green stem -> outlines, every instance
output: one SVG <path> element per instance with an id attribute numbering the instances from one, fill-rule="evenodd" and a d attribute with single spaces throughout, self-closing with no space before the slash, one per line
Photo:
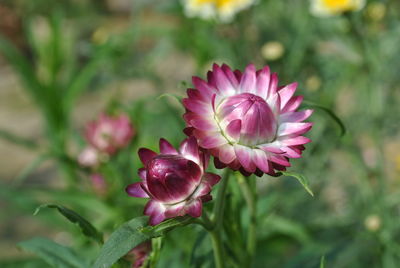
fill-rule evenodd
<path id="1" fill-rule="evenodd" d="M 255 184 L 255 180 L 245 179 L 242 175 L 238 174 L 237 178 L 241 190 L 248 207 L 250 216 L 250 221 L 248 229 L 247 242 L 247 250 L 249 257 L 249 263 L 253 260 L 255 253 L 256 249 L 257 235 L 257 208 Z M 255 185 L 250 185 L 253 181 Z"/>
<path id="2" fill-rule="evenodd" d="M 224 215 L 224 209 L 226 192 L 229 178 L 229 170 L 227 170 L 222 177 L 221 183 L 219 187 L 217 197 L 213 211 L 213 221 L 214 228 L 210 232 L 211 235 L 215 261 L 215 268 L 224 268 L 224 251 L 223 247 L 221 233 L 222 235 L 222 230 Z M 204 216 L 205 223 L 209 221 L 207 216 Z"/>
<path id="3" fill-rule="evenodd" d="M 223 268 L 224 266 L 224 262 L 223 257 L 224 259 L 223 247 L 221 237 L 221 233 L 216 230 L 210 232 L 211 236 L 214 254 L 215 263 L 215 267 L 218 268 Z"/>

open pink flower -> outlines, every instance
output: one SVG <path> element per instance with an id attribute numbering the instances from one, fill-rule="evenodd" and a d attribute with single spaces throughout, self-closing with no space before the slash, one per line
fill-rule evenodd
<path id="1" fill-rule="evenodd" d="M 122 114 L 114 117 L 105 114 L 101 114 L 98 120 L 88 123 L 86 127 L 85 136 L 88 142 L 97 150 L 102 153 L 113 154 L 118 150 L 128 145 L 134 134 L 134 130 L 132 125 L 128 116 Z"/>
<path id="2" fill-rule="evenodd" d="M 145 168 L 139 169 L 138 173 L 142 181 L 130 185 L 125 189 L 129 195 L 134 197 L 151 198 L 145 207 L 144 214 L 150 216 L 150 224 L 155 225 L 166 219 L 188 214 L 193 217 L 200 217 L 202 213 L 202 203 L 212 199 L 210 193 L 212 186 L 216 184 L 220 179 L 218 175 L 205 172 L 209 159 L 208 155 L 200 151 L 196 140 L 193 136 L 182 141 L 178 151 L 166 140 L 160 138 L 160 155 L 148 149 L 142 148 L 139 151 L 139 156 Z"/>
<path id="3" fill-rule="evenodd" d="M 221 168 L 228 166 L 235 170 L 239 170 L 246 175 L 254 173 L 260 176 L 264 173 L 275 175 L 275 170 L 284 170 L 290 166 L 289 158 L 300 158 L 305 144 L 312 141 L 302 135 L 311 129 L 312 123 L 302 122 L 312 114 L 312 110 L 296 111 L 303 100 L 303 96 L 293 96 L 296 90 L 297 82 L 278 88 L 278 78 L 275 72 L 271 74 L 268 65 L 257 72 L 253 64 L 247 66 L 243 74 L 237 70 L 233 72 L 227 65 L 218 66 L 214 64 L 212 71 L 208 72 L 207 82 L 197 77 L 193 77 L 193 83 L 196 89 L 187 89 L 188 98 L 182 100 L 187 111 L 184 116 L 188 128 L 184 130 L 186 134 L 195 136 L 198 140 L 201 147 L 208 149 L 215 158 L 216 167 Z"/>

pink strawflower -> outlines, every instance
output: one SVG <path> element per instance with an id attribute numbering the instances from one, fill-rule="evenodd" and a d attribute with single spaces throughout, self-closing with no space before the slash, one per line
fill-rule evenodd
<path id="1" fill-rule="evenodd" d="M 101 174 L 97 173 L 93 173 L 95 174 L 91 174 L 90 177 L 92 185 L 93 190 L 97 195 L 101 196 L 105 196 L 107 193 L 108 189 L 107 184 L 104 178 Z"/>
<path id="2" fill-rule="evenodd" d="M 300 158 L 305 144 L 312 141 L 302 135 L 311 129 L 312 123 L 302 122 L 312 114 L 312 110 L 296 111 L 303 100 L 303 96 L 293 96 L 296 90 L 297 83 L 293 83 L 286 86 L 278 87 L 278 78 L 275 72 L 271 74 L 268 65 L 257 72 L 253 64 L 248 65 L 243 74 L 237 70 L 233 72 L 227 65 L 218 66 L 214 63 L 213 70 L 208 72 L 207 82 L 197 77 L 193 77 L 193 83 L 196 89 L 187 89 L 188 98 L 183 99 L 183 103 L 187 111 L 184 118 L 188 126 L 184 133 L 196 136 L 201 147 L 208 149 L 215 158 L 216 168 L 222 168 L 228 166 L 235 170 L 239 170 L 246 175 L 254 173 L 259 176 L 265 173 L 276 176 L 275 170 L 284 170 L 290 166 L 289 158 Z"/>
<path id="3" fill-rule="evenodd" d="M 160 155 L 148 149 L 142 148 L 139 151 L 139 156 L 145 168 L 139 169 L 138 173 L 142 181 L 130 185 L 125 189 L 129 195 L 134 197 L 151 198 L 145 207 L 144 214 L 150 216 L 150 224 L 155 225 L 166 219 L 188 214 L 193 217 L 200 217 L 202 213 L 202 203 L 212 199 L 210 193 L 212 186 L 216 184 L 220 179 L 218 175 L 205 172 L 208 165 L 209 157 L 208 155 L 200 151 L 196 140 L 193 136 L 184 140 L 177 151 L 168 141 L 161 139 L 159 144 L 160 150 Z"/>
<path id="4" fill-rule="evenodd" d="M 128 254 L 129 255 L 131 255 L 133 260 L 132 268 L 138 268 L 142 267 L 149 255 L 152 249 L 152 246 L 150 240 L 148 240 L 140 244 L 131 250 Z"/>
<path id="5" fill-rule="evenodd" d="M 92 146 L 88 146 L 79 154 L 78 159 L 79 164 L 86 167 L 94 167 L 98 165 L 100 161 L 100 155 L 98 151 L 93 147 Z"/>
<path id="6" fill-rule="evenodd" d="M 132 125 L 128 116 L 122 114 L 117 116 L 110 116 L 105 114 L 101 114 L 98 120 L 88 123 L 86 127 L 85 136 L 87 140 L 91 145 L 92 147 L 96 149 L 100 152 L 105 153 L 110 155 L 114 154 L 117 150 L 122 148 L 128 145 L 134 135 L 134 130 Z"/>

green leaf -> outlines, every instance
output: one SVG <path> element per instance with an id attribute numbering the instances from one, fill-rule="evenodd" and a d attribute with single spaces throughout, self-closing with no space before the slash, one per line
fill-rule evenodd
<path id="1" fill-rule="evenodd" d="M 93 267 L 96 268 L 105 268 L 110 267 L 122 257 L 128 253 L 132 249 L 143 242 L 152 238 L 162 236 L 162 235 L 178 226 L 183 226 L 192 223 L 194 218 L 188 217 L 180 217 L 167 220 L 156 226 L 147 226 L 148 217 L 142 216 L 133 219 L 125 223 L 112 233 L 103 246 L 97 259 Z"/>
<path id="2" fill-rule="evenodd" d="M 88 262 L 84 259 L 77 255 L 73 250 L 68 247 L 61 245 L 46 238 L 37 237 L 27 241 L 20 242 L 17 246 L 24 250 L 31 252 L 37 255 L 54 267 L 63 268 L 85 268 L 89 267 Z"/>
<path id="3" fill-rule="evenodd" d="M 38 104 L 42 104 L 43 100 L 44 89 L 37 78 L 35 73 L 34 68 L 29 62 L 18 50 L 14 45 L 0 34 L 0 51 L 7 59 L 21 78 L 22 82 L 25 84 L 25 88 L 33 97 Z"/>
<path id="4" fill-rule="evenodd" d="M 307 177 L 301 174 L 294 172 L 281 171 L 277 174 L 279 175 L 279 174 L 296 178 L 302 185 L 309 194 L 314 197 L 314 195 L 310 188 L 309 187 L 309 183 Z"/>
<path id="5" fill-rule="evenodd" d="M 323 111 L 327 114 L 339 125 L 340 129 L 340 135 L 341 137 L 345 135 L 346 133 L 346 128 L 344 124 L 340 118 L 331 110 L 330 109 L 320 105 L 314 103 L 309 101 L 303 101 L 304 106 L 311 108 L 318 109 Z"/>
<path id="6" fill-rule="evenodd" d="M 83 234 L 101 244 L 103 243 L 103 235 L 88 221 L 77 213 L 60 205 L 50 204 L 46 204 L 39 206 L 34 213 L 35 216 L 42 208 L 53 208 L 57 209 L 60 213 L 70 221 L 78 225 L 82 231 Z"/>
<path id="7" fill-rule="evenodd" d="M 33 150 L 38 148 L 39 147 L 37 143 L 35 141 L 22 137 L 18 136 L 15 134 L 8 131 L 4 129 L 0 129 L 0 138 L 12 143 L 22 146 L 28 149 L 32 149 Z"/>
<path id="8" fill-rule="evenodd" d="M 157 100 L 161 99 L 165 97 L 170 97 L 178 101 L 178 103 L 180 103 L 181 105 L 183 97 L 177 94 L 171 93 L 164 93 L 157 97 Z"/>
<path id="9" fill-rule="evenodd" d="M 320 262 L 320 268 L 325 268 L 325 256 L 322 256 Z"/>

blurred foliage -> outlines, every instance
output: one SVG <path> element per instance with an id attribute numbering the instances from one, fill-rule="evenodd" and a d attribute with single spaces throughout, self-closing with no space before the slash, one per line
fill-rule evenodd
<path id="1" fill-rule="evenodd" d="M 400 263 L 400 190 L 400 137 L 399 133 L 400 71 L 400 2 L 396 0 L 370 0 L 362 11 L 328 18 L 318 18 L 310 15 L 308 1 L 288 0 L 276 1 L 264 0 L 240 14 L 229 24 L 185 18 L 180 1 L 126 1 L 128 8 L 119 8 L 110 1 L 4 0 L 0 5 L 22 25 L 17 32 L 2 31 L 0 38 L 0 52 L 19 76 L 24 88 L 40 110 L 45 121 L 43 142 L 23 139 L 19 134 L 0 129 L 0 138 L 39 151 L 37 159 L 20 173 L 11 186 L 1 182 L 0 196 L 7 204 L 0 215 L 3 222 L 21 215 L 30 215 L 42 203 L 63 204 L 90 220 L 97 229 L 107 235 L 124 222 L 142 214 L 144 201 L 128 197 L 123 190 L 127 184 L 137 180 L 136 170 L 141 166 L 136 153 L 140 146 L 157 150 L 158 138 L 165 137 L 176 146 L 185 135 L 180 130 L 185 126 L 181 116 L 183 109 L 173 98 L 158 96 L 171 91 L 181 97 L 190 79 L 180 85 L 171 85 L 169 75 L 189 67 L 179 60 L 183 57 L 194 61 L 195 74 L 203 77 L 213 62 L 225 62 L 240 70 L 251 61 L 259 67 L 266 64 L 279 74 L 280 84 L 299 81 L 299 93 L 309 102 L 328 109 L 328 113 L 316 108 L 311 120 L 315 123 L 310 135 L 313 142 L 309 144 L 303 158 L 294 160 L 292 170 L 307 175 L 314 197 L 310 197 L 294 179 L 265 177 L 258 179 L 258 241 L 254 267 L 398 267 Z M 145 78 L 155 87 L 157 94 L 128 102 L 117 95 L 111 98 L 104 110 L 127 112 L 139 133 L 129 146 L 100 169 L 108 184 L 107 196 L 97 196 L 88 180 L 89 171 L 77 165 L 73 147 L 84 148 L 80 131 L 70 119 L 78 98 L 88 92 L 100 94 L 111 82 Z M 209 239 L 197 225 L 166 234 L 158 267 L 214 267 Z M 78 251 L 89 263 L 95 260 L 100 247 L 81 234 L 79 228 L 68 223 L 52 209 L 36 216 L 49 231 L 49 238 L 56 232 L 68 231 L 78 238 L 62 246 L 67 255 Z M 65 178 L 66 183 L 61 189 L 43 185 L 30 184 L 30 177 L 38 165 L 50 159 L 60 167 L 61 174 L 52 180 Z M 227 202 L 236 213 L 225 217 L 241 217 L 241 226 L 228 226 L 226 235 L 244 236 L 243 230 L 249 224 L 244 200 L 231 197 Z M 24 257 L 0 261 L 0 267 L 46 267 L 42 260 Z M 283 46 L 282 55 L 271 61 L 264 59 L 267 42 L 277 42 Z M 20 246 L 33 252 L 38 246 L 49 246 L 45 240 L 30 240 Z M 179 56 L 166 70 L 157 68 L 171 56 Z M 346 135 L 340 136 L 341 126 L 336 123 L 338 115 L 346 128 Z M 232 182 L 229 190 L 238 192 L 238 186 Z M 238 245 L 224 245 L 233 252 Z"/>

